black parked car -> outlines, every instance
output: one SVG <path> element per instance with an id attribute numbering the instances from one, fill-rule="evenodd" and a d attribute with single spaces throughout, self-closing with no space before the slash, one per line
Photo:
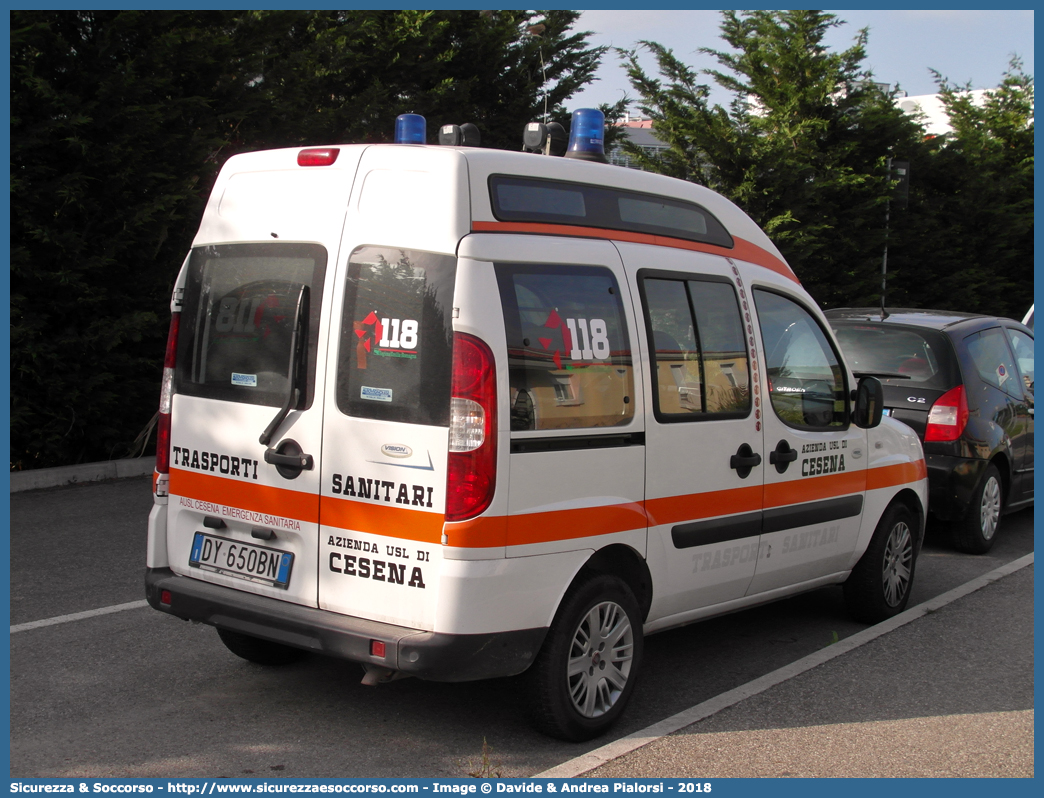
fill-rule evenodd
<path id="1" fill-rule="evenodd" d="M 886 412 L 915 429 L 923 442 L 929 478 L 929 511 L 938 518 L 953 522 L 954 544 L 963 551 L 982 553 L 990 549 L 996 537 L 1002 513 L 1023 508 L 1033 502 L 1033 380 L 1033 332 L 1012 319 L 945 311 L 899 309 L 888 311 L 883 319 L 881 309 L 843 309 L 825 311 L 851 368 L 858 374 L 872 373 L 883 380 Z"/>

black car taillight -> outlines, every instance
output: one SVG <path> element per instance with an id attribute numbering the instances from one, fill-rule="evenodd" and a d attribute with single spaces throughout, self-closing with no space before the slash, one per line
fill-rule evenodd
<path id="1" fill-rule="evenodd" d="M 960 438 L 967 424 L 969 413 L 963 385 L 959 385 L 941 396 L 932 406 L 929 413 L 924 439 L 925 442 L 945 442 L 954 441 Z"/>

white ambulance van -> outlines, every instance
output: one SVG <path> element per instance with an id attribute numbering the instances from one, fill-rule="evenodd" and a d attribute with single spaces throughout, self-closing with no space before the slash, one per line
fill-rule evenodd
<path id="1" fill-rule="evenodd" d="M 213 626 L 232 653 L 258 664 L 281 664 L 309 651 L 359 662 L 370 685 L 404 676 L 452 682 L 527 673 L 536 724 L 548 734 L 578 741 L 599 735 L 621 714 L 638 677 L 644 635 L 837 583 L 856 618 L 873 623 L 902 611 L 909 598 L 927 507 L 926 468 L 917 435 L 881 413 L 881 384 L 850 372 L 822 314 L 767 236 L 733 203 L 699 185 L 585 159 L 582 144 L 576 158 L 424 144 L 347 145 L 258 152 L 231 157 L 222 169 L 175 287 L 164 371 L 153 509 L 148 524 L 146 594 L 154 609 Z"/>

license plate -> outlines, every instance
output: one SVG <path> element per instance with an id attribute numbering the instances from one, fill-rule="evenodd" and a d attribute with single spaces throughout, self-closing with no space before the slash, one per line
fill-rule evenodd
<path id="1" fill-rule="evenodd" d="M 284 589 L 287 589 L 294 557 L 292 553 L 223 538 L 196 531 L 190 553 L 189 566 Z"/>

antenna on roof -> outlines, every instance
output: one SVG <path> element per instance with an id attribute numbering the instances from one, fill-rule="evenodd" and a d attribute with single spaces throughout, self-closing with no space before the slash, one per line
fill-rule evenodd
<path id="1" fill-rule="evenodd" d="M 544 124 L 548 124 L 548 98 L 546 74 L 546 68 L 542 52 L 542 41 L 538 41 L 538 51 L 542 72 L 542 81 L 544 92 L 544 107 L 543 120 Z M 541 23 L 526 27 L 526 32 L 538 40 L 542 40 L 542 35 L 546 29 L 546 25 Z"/>

